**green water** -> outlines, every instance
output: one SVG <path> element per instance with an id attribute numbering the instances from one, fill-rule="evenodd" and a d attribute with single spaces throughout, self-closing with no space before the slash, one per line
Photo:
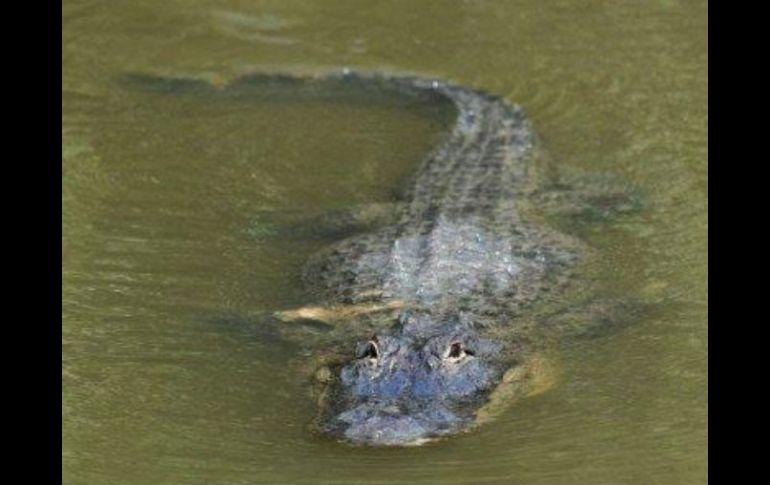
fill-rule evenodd
<path id="1" fill-rule="evenodd" d="M 62 415 L 63 475 L 66 484 L 458 483 L 569 484 L 698 484 L 707 482 L 707 128 L 707 2 L 661 1 L 361 1 L 229 0 L 102 2 L 70 0 L 63 3 L 62 164 L 63 213 Z M 417 448 L 396 449 L 355 448 L 330 441 L 307 430 L 315 409 L 301 370 L 306 359 L 294 349 L 251 328 L 219 324 L 205 317 L 293 307 L 304 302 L 297 273 L 304 259 L 322 244 L 314 239 L 268 237 L 262 218 L 387 199 L 437 139 L 443 124 L 426 110 L 324 103 L 276 103 L 152 95 L 119 87 L 114 78 L 125 71 L 230 77 L 254 70 L 285 69 L 312 71 L 342 66 L 424 73 L 497 93 L 524 106 L 555 163 L 584 170 L 610 172 L 633 182 L 648 195 L 648 210 L 596 228 L 586 236 L 601 252 L 605 283 L 662 304 L 663 311 L 607 338 L 583 341 L 566 349 L 560 383 L 552 391 L 513 406 L 491 424 L 471 433 Z"/>

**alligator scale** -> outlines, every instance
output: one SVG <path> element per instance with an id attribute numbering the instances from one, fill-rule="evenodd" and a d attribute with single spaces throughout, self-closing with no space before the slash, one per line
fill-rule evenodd
<path id="1" fill-rule="evenodd" d="M 496 96 L 442 81 L 409 76 L 344 72 L 316 76 L 250 75 L 218 87 L 201 81 L 148 78 L 142 80 L 164 91 L 209 91 L 213 93 L 253 93 L 278 84 L 306 94 L 343 96 L 347 92 L 375 96 L 383 91 L 453 106 L 457 117 L 437 147 L 425 157 L 399 202 L 378 205 L 379 223 L 367 224 L 365 230 L 331 244 L 308 261 L 303 276 L 315 301 L 304 308 L 275 312 L 282 325 L 299 325 L 310 320 L 329 323 L 316 376 L 319 403 L 318 430 L 346 441 L 370 445 L 411 445 L 472 428 L 506 403 L 543 390 L 549 383 L 547 340 L 559 332 L 536 317 L 536 309 L 573 289 L 576 270 L 592 254 L 583 243 L 547 224 L 546 212 L 577 213 L 593 210 L 608 214 L 629 206 L 629 196 L 612 184 L 565 184 L 546 181 L 538 141 L 522 109 Z"/>

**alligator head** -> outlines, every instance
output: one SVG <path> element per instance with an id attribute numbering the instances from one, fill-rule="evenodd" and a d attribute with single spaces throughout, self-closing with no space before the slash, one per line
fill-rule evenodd
<path id="1" fill-rule="evenodd" d="M 486 401 L 489 394 L 500 380 L 503 372 L 500 360 L 502 345 L 479 337 L 471 326 L 456 320 L 434 325 L 430 316 L 408 319 L 388 330 L 358 343 L 354 355 L 335 370 L 327 391 L 321 425 L 322 430 L 354 443 L 372 445 L 404 445 L 419 444 L 442 435 L 463 430 L 472 425 L 475 413 Z"/>

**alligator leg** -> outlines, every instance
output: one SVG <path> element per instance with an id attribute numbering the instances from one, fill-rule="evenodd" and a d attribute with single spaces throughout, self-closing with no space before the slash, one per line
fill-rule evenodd
<path id="1" fill-rule="evenodd" d="M 643 318 L 648 318 L 653 316 L 662 308 L 662 304 L 650 302 L 635 298 L 605 297 L 595 297 L 579 302 L 557 312 L 542 317 L 538 323 L 538 329 L 545 337 L 559 335 L 563 341 L 565 338 L 576 339 L 587 339 L 611 335 L 620 331 Z"/>
<path id="2" fill-rule="evenodd" d="M 617 215 L 639 211 L 643 205 L 643 198 L 639 190 L 618 178 L 607 174 L 560 173 L 553 180 L 537 190 L 533 197 L 535 207 L 548 215 L 575 218 L 589 222 L 606 220 Z"/>
<path id="3" fill-rule="evenodd" d="M 273 314 L 278 320 L 288 323 L 297 322 L 301 322 L 309 320 L 318 321 L 331 325 L 349 321 L 355 317 L 394 310 L 401 308 L 402 302 L 396 300 L 385 303 L 374 303 L 370 302 L 357 304 L 347 304 L 328 306 L 309 306 L 290 310 L 278 311 Z"/>
<path id="4" fill-rule="evenodd" d="M 396 222 L 402 204 L 395 202 L 383 202 L 356 205 L 348 208 L 314 213 L 283 211 L 261 213 L 256 217 L 247 232 L 255 237 L 296 238 L 340 239 L 355 233 L 376 227 L 389 225 Z"/>
<path id="5" fill-rule="evenodd" d="M 494 419 L 515 402 L 521 399 L 538 395 L 543 393 L 554 387 L 558 380 L 559 373 L 558 359 L 550 353 L 538 352 L 531 355 L 521 363 L 508 370 L 504 375 L 499 385 L 492 393 L 488 402 L 477 411 L 475 424 L 480 425 Z"/>

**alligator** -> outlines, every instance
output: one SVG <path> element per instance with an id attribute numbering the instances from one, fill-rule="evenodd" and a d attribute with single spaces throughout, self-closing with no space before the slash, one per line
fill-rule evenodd
<path id="1" fill-rule="evenodd" d="M 314 377 L 319 409 L 314 429 L 348 443 L 367 445 L 416 445 L 477 427 L 516 400 L 542 392 L 553 384 L 555 375 L 550 342 L 558 341 L 568 327 L 557 322 L 596 320 L 601 311 L 553 310 L 570 295 L 584 295 L 591 278 L 581 278 L 579 268 L 589 266 L 596 253 L 583 240 L 553 223 L 553 215 L 615 214 L 635 205 L 625 184 L 571 182 L 551 177 L 537 137 L 522 108 L 498 96 L 442 80 L 409 75 L 352 72 L 345 70 L 317 75 L 252 74 L 219 85 L 200 80 L 143 77 L 142 83 L 163 91 L 252 93 L 279 85 L 314 96 L 355 96 L 364 102 L 385 92 L 430 103 L 447 103 L 455 112 L 454 120 L 439 144 L 427 155 L 397 201 L 377 205 L 377 210 L 350 210 L 349 220 L 367 219 L 360 230 L 328 245 L 307 262 L 302 275 L 315 302 L 310 306 L 273 312 L 274 319 L 287 327 L 317 322 L 327 330 Z"/>

